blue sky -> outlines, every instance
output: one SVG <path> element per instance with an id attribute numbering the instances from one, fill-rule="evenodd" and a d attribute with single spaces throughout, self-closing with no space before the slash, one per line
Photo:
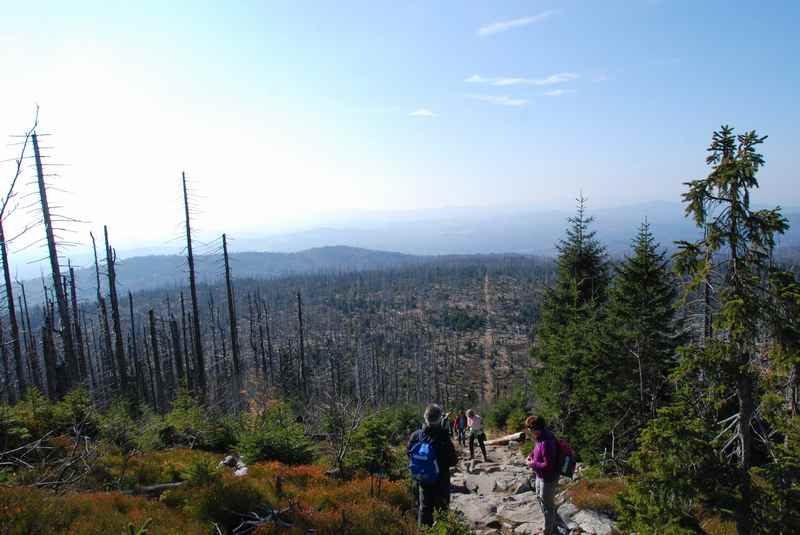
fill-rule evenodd
<path id="1" fill-rule="evenodd" d="M 657 0 L 595 1 L 531 0 L 515 2 L 331 2 L 321 1 L 178 3 L 3 2 L 0 32 L 0 133 L 16 134 L 26 129 L 35 102 L 41 106 L 41 131 L 51 132 L 52 160 L 68 164 L 58 181 L 70 194 L 64 201 L 65 210 L 97 229 L 106 222 L 122 242 L 165 241 L 180 233 L 179 176 L 186 169 L 198 194 L 198 226 L 210 233 L 305 225 L 348 210 L 400 210 L 446 206 L 517 204 L 565 208 L 581 189 L 597 208 L 653 200 L 678 201 L 685 181 L 705 174 L 704 155 L 712 131 L 723 123 L 768 134 L 759 201 L 800 205 L 795 169 L 797 105 L 800 3 L 787 1 L 744 2 Z M 13 156 L 14 147 L 0 147 L 0 160 Z"/>

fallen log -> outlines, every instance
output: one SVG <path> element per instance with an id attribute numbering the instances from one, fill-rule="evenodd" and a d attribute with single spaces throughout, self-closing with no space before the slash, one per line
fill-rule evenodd
<path id="1" fill-rule="evenodd" d="M 514 441 L 521 442 L 525 440 L 525 431 L 521 432 L 515 433 L 494 439 L 486 442 L 486 446 L 491 446 L 508 445 L 509 442 Z"/>
<path id="2" fill-rule="evenodd" d="M 131 494 L 139 496 L 145 496 L 149 498 L 158 498 L 164 492 L 171 489 L 176 488 L 184 484 L 184 482 L 179 482 L 169 483 L 138 487 L 131 492 Z"/>

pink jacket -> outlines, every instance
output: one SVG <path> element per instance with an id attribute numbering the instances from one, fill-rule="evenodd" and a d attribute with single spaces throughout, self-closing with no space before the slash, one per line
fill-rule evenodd
<path id="1" fill-rule="evenodd" d="M 542 433 L 541 439 L 536 444 L 527 459 L 528 466 L 532 468 L 538 478 L 548 481 L 555 481 L 558 477 L 557 457 L 558 453 L 557 449 L 556 438 L 549 430 L 545 429 Z"/>

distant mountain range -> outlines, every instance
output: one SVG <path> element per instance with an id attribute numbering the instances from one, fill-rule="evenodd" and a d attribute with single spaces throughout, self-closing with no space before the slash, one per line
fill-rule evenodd
<path id="1" fill-rule="evenodd" d="M 333 224 L 304 231 L 275 235 L 237 235 L 232 250 L 232 269 L 236 277 L 274 277 L 294 274 L 382 269 L 436 260 L 437 255 L 500 254 L 509 253 L 543 256 L 555 256 L 557 242 L 563 238 L 572 211 L 517 208 L 456 208 L 415 212 L 361 214 L 337 221 Z M 672 248 L 673 241 L 698 238 L 698 229 L 683 216 L 682 206 L 678 203 L 653 202 L 622 207 L 589 211 L 595 218 L 593 228 L 612 256 L 623 256 L 627 251 L 641 224 L 646 218 L 656 239 L 666 248 Z M 174 250 L 157 247 L 119 253 L 117 271 L 121 291 L 137 291 L 162 287 L 186 285 L 186 262 L 183 256 L 168 253 Z M 198 278 L 202 282 L 214 281 L 222 277 L 222 258 L 218 255 L 197 255 Z M 93 298 L 95 291 L 94 268 L 76 269 L 80 298 Z M 783 247 L 793 250 L 800 248 L 800 229 L 794 228 L 780 241 Z M 41 280 L 35 279 L 25 286 L 33 303 L 41 300 Z M 800 210 L 791 210 L 786 212 L 790 222 L 800 224 Z M 85 265 L 89 263 L 84 253 Z"/>

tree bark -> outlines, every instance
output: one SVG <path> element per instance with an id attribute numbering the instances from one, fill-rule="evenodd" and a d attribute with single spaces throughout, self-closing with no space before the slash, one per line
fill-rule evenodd
<path id="1" fill-rule="evenodd" d="M 54 232 L 47 195 L 38 142 L 37 134 L 33 132 L 32 137 L 37 175 L 40 201 L 45 229 L 54 290 L 60 321 L 60 333 L 62 338 L 68 381 L 74 382 L 78 380 L 77 365 L 72 337 L 72 328 L 61 275 Z"/>
<path id="2" fill-rule="evenodd" d="M 201 337 L 199 314 L 199 307 L 197 293 L 194 260 L 191 235 L 190 214 L 189 210 L 187 185 L 185 173 L 182 173 L 182 178 L 185 218 L 185 224 L 187 244 L 187 259 L 189 271 L 191 301 L 192 309 L 192 325 L 194 333 L 194 345 L 195 371 L 197 378 L 198 394 L 202 400 L 205 400 L 207 384 L 205 365 Z"/>

